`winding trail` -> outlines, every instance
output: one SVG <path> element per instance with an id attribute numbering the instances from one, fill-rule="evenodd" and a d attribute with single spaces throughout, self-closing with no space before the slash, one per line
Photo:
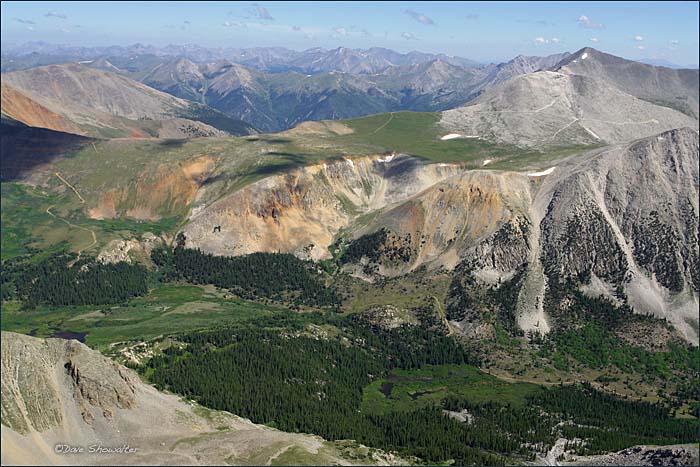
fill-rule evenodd
<path id="1" fill-rule="evenodd" d="M 548 104 L 540 108 L 533 110 L 476 110 L 472 113 L 502 113 L 525 114 L 535 114 L 553 106 L 562 96 L 559 96 L 552 101 Z"/>
<path id="2" fill-rule="evenodd" d="M 376 129 L 374 130 L 373 134 L 375 134 L 379 131 L 385 127 L 390 123 L 394 116 L 394 112 L 390 112 L 390 115 L 387 121 L 382 125 Z"/>
<path id="3" fill-rule="evenodd" d="M 552 139 L 556 137 L 559 133 L 572 125 L 580 120 L 579 118 L 574 118 L 574 120 L 570 122 L 570 123 L 556 131 L 551 137 Z"/>
<path id="4" fill-rule="evenodd" d="M 79 199 L 80 199 L 81 203 L 85 203 L 85 201 L 83 198 L 74 186 L 70 184 L 67 180 L 62 177 L 58 171 L 53 174 L 67 186 L 71 189 L 72 189 Z"/>
<path id="5" fill-rule="evenodd" d="M 63 218 L 56 215 L 49 210 L 55 206 L 54 205 L 48 206 L 45 212 L 56 219 L 60 220 L 65 223 L 71 227 L 86 231 L 90 233 L 92 237 L 92 243 L 89 245 L 77 251 L 78 256 L 76 261 L 80 260 L 82 252 L 91 248 L 97 243 L 97 238 L 95 232 L 92 230 L 82 226 L 74 224 L 67 220 Z"/>
<path id="6" fill-rule="evenodd" d="M 90 233 L 92 237 L 92 242 L 87 246 L 78 250 L 75 262 L 79 261 L 83 251 L 90 249 L 97 244 L 97 237 L 95 231 L 85 227 L 71 223 L 71 222 L 51 212 L 51 208 L 55 206 L 53 205 L 46 208 L 46 213 L 55 218 L 62 221 L 71 227 L 86 231 Z M 65 179 L 61 176 L 59 172 L 55 172 L 54 175 L 74 192 L 82 204 L 86 202 L 77 189 Z"/>

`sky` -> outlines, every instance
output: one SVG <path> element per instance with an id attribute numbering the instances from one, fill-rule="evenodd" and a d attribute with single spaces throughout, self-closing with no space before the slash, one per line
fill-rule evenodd
<path id="1" fill-rule="evenodd" d="M 519 55 L 546 55 L 567 51 L 573 52 L 587 46 L 630 59 L 660 59 L 681 65 L 696 65 L 699 61 L 699 2 L 317 2 L 32 2 L 2 1 L 1 39 L 4 45 L 35 41 L 83 46 L 127 45 L 138 43 L 160 46 L 171 44 L 196 44 L 207 47 L 257 47 L 280 46 L 300 50 L 316 47 L 333 48 L 341 46 L 353 48 L 385 47 L 402 52 L 414 50 L 460 56 L 484 62 L 502 62 Z"/>

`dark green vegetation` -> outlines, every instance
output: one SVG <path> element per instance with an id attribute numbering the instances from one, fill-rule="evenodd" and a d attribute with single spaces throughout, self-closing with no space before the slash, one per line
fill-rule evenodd
<path id="1" fill-rule="evenodd" d="M 452 339 L 436 328 L 422 325 L 383 329 L 371 324 L 362 314 L 348 316 L 308 314 L 260 320 L 241 327 L 178 335 L 174 338 L 186 345 L 168 348 L 139 368 L 159 387 L 167 388 L 212 408 L 227 410 L 283 430 L 316 433 L 328 439 L 354 439 L 363 444 L 418 457 L 429 463 L 455 462 L 460 465 L 474 463 L 499 464 L 532 460 L 535 451 L 546 452 L 560 434 L 580 437 L 586 442 L 577 447 L 582 455 L 630 446 L 640 442 L 666 444 L 692 442 L 698 422 L 675 419 L 663 407 L 606 395 L 588 386 L 544 388 L 532 384 L 502 382 L 468 364 L 477 361 Z M 466 423 L 446 414 L 442 409 L 458 413 L 465 409 L 471 421 Z M 595 417 L 596 405 L 609 412 Z"/>
<path id="2" fill-rule="evenodd" d="M 471 264 L 461 263 L 456 269 L 451 281 L 447 302 L 447 310 L 448 318 L 454 320 L 470 319 L 475 320 L 484 320 L 515 335 L 522 335 L 516 324 L 516 310 L 518 295 L 525 277 L 526 269 L 526 264 L 520 267 L 515 273 L 511 279 L 501 282 L 495 286 L 483 287 L 474 276 Z"/>
<path id="3" fill-rule="evenodd" d="M 364 235 L 350 242 L 341 258 L 341 263 L 350 263 L 360 261 L 363 257 L 367 257 L 371 261 L 376 262 L 379 258 L 380 251 L 379 250 L 386 240 L 388 232 L 383 228 L 372 233 Z"/>
<path id="4" fill-rule="evenodd" d="M 72 254 L 57 253 L 35 262 L 18 259 L 2 262 L 2 300 L 16 297 L 22 301 L 25 308 L 32 309 L 41 304 L 57 306 L 74 305 L 99 305 L 121 303 L 135 296 L 144 295 L 148 290 L 146 269 L 140 265 L 133 265 L 123 262 L 115 264 L 102 264 L 89 260 L 81 260 Z"/>
<path id="5" fill-rule="evenodd" d="M 489 418 L 499 427 L 520 426 L 526 434 L 518 433 L 526 439 L 533 433 L 541 438 L 535 442 L 553 442 L 551 426 L 563 422 L 560 426 L 561 435 L 570 440 L 578 438 L 584 441 L 577 444 L 576 454 L 581 455 L 595 454 L 620 450 L 635 444 L 672 444 L 696 441 L 698 421 L 680 420 L 672 417 L 668 410 L 660 406 L 643 402 L 626 400 L 597 390 L 587 383 L 575 385 L 561 386 L 541 390 L 525 396 L 526 404 L 521 408 L 515 408 L 511 411 L 509 406 L 491 402 L 475 404 L 467 397 L 449 396 L 443 400 L 443 407 L 451 411 L 466 410 L 476 416 Z"/>
<path id="6" fill-rule="evenodd" d="M 477 140 L 441 141 L 434 114 L 395 113 L 345 122 L 355 133 L 307 137 L 299 134 L 185 141 L 99 141 L 58 162 L 58 168 L 87 201 L 81 205 L 74 192 L 52 175 L 39 189 L 17 183 L 3 183 L 3 259 L 29 256 L 4 265 L 2 328 L 43 336 L 84 336 L 88 344 L 118 356 L 120 346 L 142 345 L 154 347 L 157 357 L 141 366 L 147 378 L 213 408 L 222 408 L 286 430 L 312 432 L 332 439 L 353 438 L 368 445 L 417 456 L 429 463 L 443 462 L 500 464 L 530 460 L 534 452 L 547 450 L 558 435 L 587 440 L 576 449 L 583 454 L 639 444 L 686 442 L 697 422 L 671 418 L 697 412 L 698 349 L 672 342 L 658 350 L 622 339 L 629 325 L 659 324 L 631 314 L 626 306 L 587 297 L 577 291 L 580 284 L 551 280 L 546 310 L 556 321 L 556 331 L 546 338 L 527 341 L 515 324 L 517 298 L 524 283 L 524 268 L 496 287 L 482 287 L 465 266 L 455 271 L 418 271 L 396 278 L 381 278 L 371 285 L 344 275 L 338 265 L 367 258 L 373 261 L 403 261 L 411 252 L 386 247 L 401 244 L 386 230 L 338 246 L 338 254 L 322 266 L 287 255 L 259 254 L 233 258 L 215 257 L 181 247 L 155 249 L 151 258 L 155 270 L 147 272 L 138 266 L 101 266 L 86 258 L 67 268 L 75 256 L 52 256 L 52 249 L 83 248 L 82 259 L 115 238 L 130 238 L 152 232 L 167 238 L 175 234 L 191 208 L 175 190 L 166 193 L 148 221 L 129 218 L 125 213 L 140 206 L 138 187 L 156 187 L 160 176 L 170 176 L 197 159 L 192 154 L 207 154 L 214 169 L 195 181 L 207 186 L 205 204 L 263 177 L 343 154 L 374 154 L 385 151 L 406 151 L 432 161 L 479 165 L 482 159 L 495 157 L 494 168 L 520 168 L 564 155 L 568 149 L 544 153 L 499 147 Z M 652 386 L 649 399 L 659 400 L 664 406 L 619 400 L 588 387 L 544 388 L 536 382 L 588 380 L 613 391 L 631 374 L 628 395 L 639 396 Z M 478 355 L 448 336 L 446 319 L 487 325 Z M 116 202 L 117 219 L 87 219 L 87 211 L 112 190 L 123 195 Z M 392 305 L 404 323 L 393 329 L 366 318 L 373 307 Z M 510 382 L 479 371 L 484 358 L 490 359 L 486 366 L 522 382 Z M 533 366 L 543 378 L 533 378 L 512 361 Z M 80 227 L 97 231 L 98 244 L 90 248 L 90 233 Z M 458 412 L 466 409 L 472 422 L 460 422 Z M 597 405 L 615 416 L 598 415 L 591 409 Z M 31 310 L 22 310 L 18 299 L 24 300 Z M 185 344 L 168 347 L 171 338 Z M 115 278 L 120 287 L 106 287 Z M 173 178 L 179 188 L 184 179 Z"/>
<path id="7" fill-rule="evenodd" d="M 183 331 L 208 329 L 215 325 L 231 325 L 285 311 L 285 308 L 237 299 L 218 292 L 213 288 L 168 284 L 156 284 L 147 295 L 133 298 L 123 304 L 104 306 L 85 305 L 79 306 L 57 306 L 39 305 L 33 310 L 24 310 L 18 301 L 5 301 L 2 306 L 2 329 L 44 337 L 50 337 L 69 332 L 84 334 L 87 345 L 107 351 L 110 345 L 119 342 L 134 342 L 149 341 L 157 337 Z"/>
<path id="8" fill-rule="evenodd" d="M 664 352 L 651 352 L 643 348 L 629 345 L 620 345 L 620 339 L 613 333 L 595 322 L 588 322 L 583 327 L 573 330 L 555 332 L 545 341 L 540 352 L 541 357 L 551 358 L 555 366 L 560 369 L 568 369 L 567 357 L 571 357 L 578 362 L 590 368 L 604 368 L 611 364 L 624 372 L 645 374 L 652 378 L 670 378 L 673 374 L 672 370 L 696 372 L 700 371 L 700 354 L 697 347 L 683 347 L 670 343 L 671 350 Z"/>
<path id="9" fill-rule="evenodd" d="M 468 365 L 447 365 L 429 365 L 416 369 L 395 369 L 365 388 L 362 409 L 372 413 L 383 413 L 399 410 L 413 410 L 418 407 L 426 407 L 440 404 L 444 398 L 453 396 L 466 398 L 475 404 L 497 401 L 517 407 L 523 406 L 527 396 L 541 391 L 538 385 L 527 383 L 511 383 L 500 380 Z"/>
<path id="10" fill-rule="evenodd" d="M 190 106 L 187 110 L 182 113 L 181 117 L 201 122 L 228 133 L 235 136 L 247 135 L 258 132 L 253 127 L 244 121 L 232 118 L 225 114 L 208 106 L 195 104 Z"/>
<path id="11" fill-rule="evenodd" d="M 40 228 L 42 223 L 46 224 L 47 229 L 63 229 L 64 225 L 57 219 L 52 218 L 45 212 L 46 206 L 50 206 L 55 199 L 55 197 L 30 190 L 21 185 L 10 183 L 1 183 L 1 195 L 2 199 L 0 221 L 2 229 L 2 245 L 1 252 L 3 260 L 27 254 L 37 254 L 43 251 L 60 248 L 60 241 L 47 248 L 38 249 L 37 246 L 45 246 L 38 242 L 33 241 L 37 234 L 32 235 L 33 229 Z"/>
<path id="12" fill-rule="evenodd" d="M 365 274 L 372 275 L 378 272 L 379 264 L 386 266 L 401 265 L 409 262 L 414 251 L 411 246 L 411 234 L 408 233 L 401 237 L 385 228 L 381 228 L 377 231 L 360 237 L 350 242 L 347 246 L 336 243 L 335 247 L 343 251 L 338 260 L 341 264 L 354 263 L 359 263 L 365 258 L 368 262 L 362 267 Z"/>
<path id="13" fill-rule="evenodd" d="M 567 439 L 580 438 L 588 442 L 578 451 L 584 454 L 606 452 L 619 450 L 634 444 L 655 444 L 660 445 L 697 441 L 698 420 L 680 420 L 671 417 L 667 409 L 647 403 L 627 401 L 596 390 L 587 383 L 579 387 L 563 387 L 545 392 L 542 396 L 533 399 L 546 410 L 558 414 L 564 419 L 573 420 L 573 425 L 563 427 L 563 433 Z"/>
<path id="14" fill-rule="evenodd" d="M 262 297 L 292 303 L 296 305 L 304 304 L 314 306 L 338 306 L 338 300 L 333 290 L 325 286 L 321 270 L 311 262 L 301 260 L 290 254 L 257 253 L 236 257 L 225 257 L 206 254 L 197 249 L 188 249 L 184 247 L 184 236 L 180 234 L 177 245 L 172 252 L 167 248 L 160 248 L 153 251 L 152 260 L 161 270 L 167 279 L 180 279 L 196 284 L 211 284 L 221 288 L 226 288 L 244 298 L 253 299 Z"/>
<path id="15" fill-rule="evenodd" d="M 260 423 L 272 424 L 283 430 L 316 433 L 328 439 L 354 439 L 362 443 L 420 457 L 427 461 L 439 462 L 455 459 L 458 464 L 482 463 L 495 464 L 504 462 L 499 443 L 507 444 L 503 435 L 495 442 L 485 433 L 447 418 L 435 407 L 417 410 L 373 414 L 362 411 L 363 390 L 374 378 L 392 368 L 416 368 L 426 364 L 463 363 L 470 358 L 453 339 L 417 326 L 384 331 L 375 328 L 361 318 L 354 316 L 332 320 L 339 333 L 333 338 L 306 337 L 292 322 L 265 322 L 254 328 L 231 329 L 178 336 L 189 345 L 181 350 L 169 350 L 152 360 L 143 369 L 156 384 L 195 399 L 205 405 L 238 413 Z M 279 325 L 284 329 L 259 329 Z"/>

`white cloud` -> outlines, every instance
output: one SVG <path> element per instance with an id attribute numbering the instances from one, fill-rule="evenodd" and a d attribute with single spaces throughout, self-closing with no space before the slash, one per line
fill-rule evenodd
<path id="1" fill-rule="evenodd" d="M 347 34 L 347 29 L 343 27 L 337 27 L 333 29 L 335 34 L 334 37 L 342 36 L 346 36 Z"/>
<path id="2" fill-rule="evenodd" d="M 296 25 L 293 25 L 292 28 L 292 30 L 296 31 L 300 31 L 301 29 L 301 27 Z"/>
<path id="3" fill-rule="evenodd" d="M 546 44 L 557 44 L 561 42 L 561 39 L 560 39 L 556 37 L 550 38 L 540 37 L 533 38 L 533 42 L 537 45 Z"/>
<path id="4" fill-rule="evenodd" d="M 599 39 L 595 37 L 590 38 L 590 41 L 596 43 L 600 42 L 599 41 Z"/>
<path id="5" fill-rule="evenodd" d="M 71 31 L 67 28 L 63 28 L 62 27 L 61 32 L 66 33 L 71 33 Z"/>
<path id="6" fill-rule="evenodd" d="M 256 3 L 255 3 L 251 5 L 255 8 L 255 12 L 259 19 L 268 20 L 274 20 L 274 19 L 266 8 Z"/>
<path id="7" fill-rule="evenodd" d="M 227 27 L 243 27 L 244 25 L 244 24 L 237 22 L 230 21 L 226 21 L 222 23 L 222 26 Z"/>
<path id="8" fill-rule="evenodd" d="M 29 31 L 35 31 L 35 27 L 30 25 L 28 25 L 24 27 Z"/>
<path id="9" fill-rule="evenodd" d="M 647 48 L 643 45 L 636 45 L 635 48 L 640 50 L 644 50 Z"/>
<path id="10" fill-rule="evenodd" d="M 65 13 L 54 11 L 49 11 L 43 16 L 48 17 L 53 17 L 61 19 L 67 19 L 67 15 L 63 14 Z"/>
<path id="11" fill-rule="evenodd" d="M 668 49 L 671 50 L 675 50 L 677 49 L 679 45 L 679 41 L 677 40 L 669 40 L 668 43 Z"/>
<path id="12" fill-rule="evenodd" d="M 434 21 L 430 18 L 425 15 L 419 13 L 412 10 L 405 10 L 404 13 L 410 16 L 415 20 L 425 25 L 434 25 Z"/>
<path id="13" fill-rule="evenodd" d="M 413 34 L 409 32 L 403 32 L 402 34 L 401 32 L 401 37 L 407 40 L 418 40 L 416 36 Z"/>
<path id="14" fill-rule="evenodd" d="M 477 14 L 467 14 L 465 18 L 468 20 L 477 20 L 479 19 L 479 15 Z"/>
<path id="15" fill-rule="evenodd" d="M 640 35 L 635 35 L 634 38 L 635 41 L 643 41 L 644 39 L 644 37 Z"/>
<path id="16" fill-rule="evenodd" d="M 36 23 L 30 20 L 19 18 L 13 18 L 14 21 L 24 24 L 33 25 Z"/>
<path id="17" fill-rule="evenodd" d="M 577 21 L 581 27 L 583 27 L 589 29 L 604 29 L 605 26 L 603 24 L 592 21 L 588 16 L 584 15 L 580 15 Z"/>

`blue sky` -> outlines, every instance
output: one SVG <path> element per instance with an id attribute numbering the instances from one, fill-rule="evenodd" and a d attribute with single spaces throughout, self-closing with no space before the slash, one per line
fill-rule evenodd
<path id="1" fill-rule="evenodd" d="M 332 48 L 342 46 L 357 48 L 380 46 L 403 52 L 414 50 L 445 53 L 485 61 L 504 61 L 519 54 L 542 55 L 575 50 L 587 46 L 632 59 L 663 59 L 682 65 L 697 64 L 699 51 L 698 2 L 285 2 L 21 2 L 3 1 L 2 6 L 2 41 L 6 44 L 40 40 L 53 43 L 77 45 L 126 45 L 138 42 L 159 45 L 191 43 L 219 47 L 283 46 L 299 50 L 314 47 Z"/>

